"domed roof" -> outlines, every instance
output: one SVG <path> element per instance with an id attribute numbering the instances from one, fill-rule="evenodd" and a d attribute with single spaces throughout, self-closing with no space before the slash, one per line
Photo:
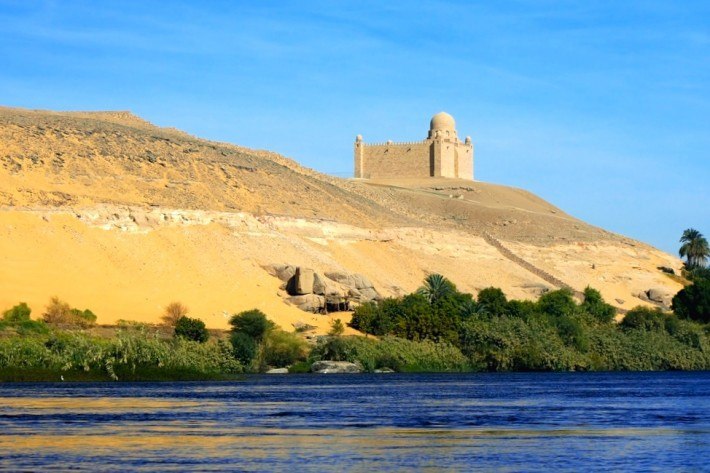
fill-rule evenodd
<path id="1" fill-rule="evenodd" d="M 440 112 L 432 117 L 430 124 L 430 130 L 455 130 L 455 121 L 452 116 L 445 112 Z"/>

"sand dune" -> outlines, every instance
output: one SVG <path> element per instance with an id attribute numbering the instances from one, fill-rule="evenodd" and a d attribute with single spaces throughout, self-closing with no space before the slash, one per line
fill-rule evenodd
<path id="1" fill-rule="evenodd" d="M 179 299 L 212 328 L 226 327 L 226 315 L 257 306 L 286 329 L 303 322 L 327 330 L 329 317 L 305 313 L 283 302 L 278 281 L 261 268 L 268 263 L 304 265 L 320 271 L 340 270 L 365 274 L 385 296 L 414 290 L 428 272 L 440 272 L 453 280 L 461 289 L 474 292 L 489 285 L 501 286 L 509 296 L 535 298 L 543 288 L 554 288 L 543 272 L 579 290 L 590 284 L 616 305 L 627 309 L 643 302 L 633 295 L 655 286 L 673 294 L 681 286 L 658 270 L 658 265 L 680 269 L 680 260 L 642 243 L 590 226 L 526 191 L 493 184 L 445 179 L 384 181 L 375 182 L 339 179 L 319 174 L 277 154 L 197 139 L 176 130 L 158 128 L 126 112 L 78 113 L 43 112 L 0 108 L 0 308 L 26 300 L 38 315 L 53 294 L 80 308 L 91 308 L 104 324 L 126 319 L 157 322 L 165 305 Z M 490 244 L 493 240 L 529 264 L 525 268 Z"/>

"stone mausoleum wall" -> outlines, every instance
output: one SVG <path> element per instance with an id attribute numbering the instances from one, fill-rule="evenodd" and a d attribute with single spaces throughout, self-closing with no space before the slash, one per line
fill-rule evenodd
<path id="1" fill-rule="evenodd" d="M 431 142 L 427 141 L 422 142 L 400 143 L 370 144 L 359 143 L 356 147 L 356 161 L 355 176 L 370 179 L 408 177 L 430 177 L 433 171 L 431 159 Z"/>

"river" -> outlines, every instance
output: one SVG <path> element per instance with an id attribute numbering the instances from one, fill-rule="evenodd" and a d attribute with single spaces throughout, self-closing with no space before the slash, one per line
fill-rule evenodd
<path id="1" fill-rule="evenodd" d="M 707 470 L 710 456 L 710 372 L 669 372 L 661 373 L 522 373 L 494 374 L 253 375 L 235 382 L 147 383 L 62 383 L 0 384 L 0 470 L 5 471 L 294 471 L 471 471 L 648 471 Z"/>

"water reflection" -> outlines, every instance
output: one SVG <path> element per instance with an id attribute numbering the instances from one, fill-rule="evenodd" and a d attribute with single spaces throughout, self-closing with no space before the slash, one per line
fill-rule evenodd
<path id="1" fill-rule="evenodd" d="M 407 375 L 369 376 L 256 376 L 237 383 L 177 383 L 0 385 L 0 469 L 7 471 L 45 469 L 91 471 L 134 470 L 214 471 L 233 470 L 272 471 L 296 466 L 299 471 L 347 470 L 378 471 L 387 469 L 448 470 L 514 470 L 677 469 L 702 469 L 710 447 L 709 373 L 630 374 Z"/>

